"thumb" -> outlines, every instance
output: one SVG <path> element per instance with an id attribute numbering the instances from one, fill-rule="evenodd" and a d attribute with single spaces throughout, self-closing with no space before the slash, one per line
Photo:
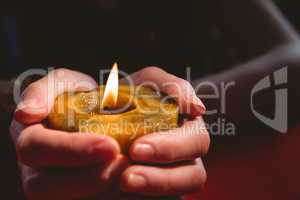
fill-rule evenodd
<path id="1" fill-rule="evenodd" d="M 17 106 L 14 116 L 17 121 L 23 124 L 30 124 L 39 122 L 46 118 L 50 112 L 54 103 L 56 96 L 66 91 L 78 91 L 89 90 L 93 89 L 97 87 L 97 83 L 89 76 L 85 74 L 67 69 L 56 69 L 58 70 L 51 71 L 48 75 L 33 83 L 28 86 L 25 90 L 22 95 L 21 102 Z"/>
<path id="2" fill-rule="evenodd" d="M 161 69 L 157 67 L 147 67 L 131 75 L 130 77 L 126 78 L 128 83 L 132 82 L 136 85 L 144 84 L 153 88 L 154 87 L 163 92 L 167 94 L 175 99 L 180 109 L 181 113 L 190 114 L 188 115 L 196 116 L 204 114 L 206 109 L 202 102 L 197 96 L 193 88 L 189 82 L 181 78 L 179 78 L 173 75 L 168 73 Z"/>

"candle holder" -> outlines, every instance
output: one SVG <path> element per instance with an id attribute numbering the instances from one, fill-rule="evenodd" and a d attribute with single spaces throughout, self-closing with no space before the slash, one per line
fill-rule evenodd
<path id="1" fill-rule="evenodd" d="M 113 137 L 119 143 L 123 153 L 127 153 L 130 145 L 137 138 L 150 133 L 155 132 L 167 131 L 167 130 L 178 127 L 178 106 L 170 97 L 162 94 L 147 87 L 141 86 L 136 86 L 120 85 L 118 89 L 118 96 L 116 104 L 113 108 L 100 107 L 103 99 L 103 95 L 105 87 L 103 85 L 97 90 L 86 92 L 66 92 L 58 96 L 55 101 L 54 106 L 48 118 L 51 127 L 56 129 L 73 132 L 91 133 L 107 135 Z"/>

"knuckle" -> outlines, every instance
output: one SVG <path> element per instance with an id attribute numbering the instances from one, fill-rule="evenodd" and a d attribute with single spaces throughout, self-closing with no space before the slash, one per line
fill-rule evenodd
<path id="1" fill-rule="evenodd" d="M 172 80 L 170 82 L 166 82 L 164 85 L 167 92 L 167 93 L 176 94 L 180 94 L 180 96 L 184 96 L 188 95 L 188 96 L 193 94 L 194 90 L 191 84 L 187 81 L 181 78 L 177 78 L 177 76 L 175 80 L 170 79 Z"/>
<path id="2" fill-rule="evenodd" d="M 39 92 L 41 89 L 41 88 L 38 81 L 36 81 L 32 83 L 27 86 L 23 93 L 23 96 L 30 92 L 31 93 L 35 94 Z"/>
<path id="3" fill-rule="evenodd" d="M 192 87 L 191 83 L 185 80 L 180 78 L 178 81 L 178 82 L 180 85 L 183 91 L 190 93 L 194 92 L 194 88 Z"/>
<path id="4" fill-rule="evenodd" d="M 180 94 L 181 88 L 181 84 L 179 84 L 181 83 L 177 84 L 174 82 L 166 82 L 164 85 L 166 92 L 170 94 Z"/>
<path id="5" fill-rule="evenodd" d="M 192 87 L 190 83 L 186 80 L 181 78 L 178 78 L 178 83 L 182 85 L 183 86 L 188 87 L 186 88 L 191 88 Z"/>
<path id="6" fill-rule="evenodd" d="M 160 73 L 164 72 L 165 74 L 165 71 L 158 67 L 154 66 L 150 66 L 145 68 L 141 71 L 146 74 L 152 73 L 155 74 L 156 73 Z"/>
<path id="7" fill-rule="evenodd" d="M 190 87 L 190 83 L 186 80 L 182 78 L 178 77 L 173 76 L 175 77 L 173 78 L 175 78 L 177 83 L 182 87 Z"/>
<path id="8" fill-rule="evenodd" d="M 57 68 L 59 69 L 55 69 L 54 72 L 53 71 L 55 77 L 60 77 L 70 75 L 72 72 L 72 70 L 65 68 Z"/>

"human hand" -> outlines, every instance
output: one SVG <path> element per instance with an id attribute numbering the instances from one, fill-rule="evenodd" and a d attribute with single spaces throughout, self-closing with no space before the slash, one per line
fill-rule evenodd
<path id="1" fill-rule="evenodd" d="M 46 199 L 48 194 L 52 194 L 48 198 L 69 199 L 87 198 L 100 195 L 102 200 L 107 194 L 109 199 L 113 199 L 114 187 L 109 188 L 114 182 L 118 182 L 118 177 L 128 164 L 127 159 L 119 154 L 118 145 L 112 140 L 103 136 L 72 134 L 46 129 L 41 122 L 46 118 L 52 106 L 55 96 L 64 91 L 75 90 L 89 90 L 98 86 L 91 78 L 83 74 L 68 70 L 58 70 L 53 72 L 56 82 L 60 82 L 62 77 L 69 87 L 53 88 L 55 83 L 49 82 L 49 75 L 28 87 L 23 97 L 23 102 L 19 105 L 15 115 L 15 119 L 12 123 L 11 130 L 12 137 L 15 141 L 22 171 L 24 188 L 27 195 L 30 199 Z M 122 175 L 122 189 L 133 194 L 150 195 L 157 195 L 182 194 L 195 189 L 202 185 L 206 178 L 206 174 L 201 160 L 196 158 L 206 152 L 209 144 L 209 137 L 205 129 L 201 130 L 198 126 L 204 124 L 200 116 L 204 111 L 204 107 L 194 93 L 190 85 L 185 81 L 156 68 L 146 68 L 131 76 L 136 85 L 148 81 L 156 82 L 161 90 L 175 97 L 182 112 L 190 114 L 195 117 L 193 121 L 186 122 L 183 126 L 170 132 L 175 134 L 163 134 L 157 133 L 143 137 L 136 141 L 131 149 L 130 154 L 133 160 L 139 163 L 129 167 Z M 143 142 L 149 142 L 158 150 L 153 158 L 140 154 L 136 151 Z M 148 185 L 142 188 L 137 185 L 132 186 L 132 177 L 137 174 L 146 176 Z M 180 93 L 174 86 L 163 88 L 166 82 L 179 84 Z M 101 150 L 96 153 L 90 150 L 96 142 Z M 170 165 L 162 167 L 156 167 L 161 163 Z M 181 147 L 181 151 L 171 151 Z M 145 163 L 153 165 L 145 167 Z M 53 93 L 46 93 L 50 89 Z M 142 145 L 142 149 L 148 148 Z"/>
<path id="2" fill-rule="evenodd" d="M 157 89 L 175 98 L 179 106 L 181 113 L 189 114 L 192 119 L 183 123 L 181 127 L 166 132 L 149 134 L 138 139 L 132 144 L 129 153 L 129 157 L 136 163 L 127 168 L 122 175 L 121 184 L 123 191 L 143 195 L 157 196 L 168 195 L 179 195 L 187 193 L 200 188 L 204 183 L 206 179 L 206 172 L 200 157 L 206 154 L 208 150 L 210 142 L 210 138 L 201 116 L 205 111 L 205 107 L 195 93 L 191 85 L 186 81 L 173 75 L 169 74 L 162 70 L 156 67 L 147 67 L 131 75 L 128 80 L 132 80 L 133 83 L 137 85 L 144 84 L 157 87 Z"/>
<path id="3" fill-rule="evenodd" d="M 18 105 L 14 119 L 11 124 L 10 132 L 16 147 L 17 154 L 20 165 L 22 177 L 22 181 L 26 197 L 31 200 L 39 199 L 61 199 L 65 200 L 82 199 L 101 196 L 102 200 L 106 195 L 112 200 L 115 193 L 110 191 L 114 190 L 113 184 L 118 184 L 118 178 L 123 170 L 128 164 L 127 159 L 119 154 L 120 150 L 118 144 L 112 138 L 91 134 L 84 134 L 76 133 L 72 134 L 62 131 L 48 129 L 43 123 L 45 118 L 47 117 L 57 95 L 65 91 L 84 90 L 90 90 L 97 87 L 97 83 L 93 79 L 86 75 L 78 72 L 64 69 L 59 69 L 49 73 L 49 75 L 33 83 L 24 91 L 21 103 Z"/>

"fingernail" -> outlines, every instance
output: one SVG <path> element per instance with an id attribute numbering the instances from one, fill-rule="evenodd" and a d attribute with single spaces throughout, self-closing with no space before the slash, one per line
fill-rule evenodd
<path id="1" fill-rule="evenodd" d="M 206 110 L 206 108 L 205 107 L 198 104 L 191 104 L 193 109 L 197 111 L 194 113 L 203 114 L 204 114 Z M 193 110 L 192 111 L 193 113 Z"/>
<path id="2" fill-rule="evenodd" d="M 206 108 L 202 101 L 195 95 L 193 99 L 192 105 L 193 104 L 197 110 L 198 111 L 202 113 L 204 113 L 206 110 Z"/>
<path id="3" fill-rule="evenodd" d="M 127 186 L 129 190 L 134 189 L 132 190 L 136 190 L 140 189 L 145 188 L 147 184 L 146 180 L 142 175 L 134 174 L 129 174 L 128 177 L 128 184 Z"/>
<path id="4" fill-rule="evenodd" d="M 201 100 L 200 101 L 200 97 L 199 99 L 197 95 L 195 95 L 193 99 L 193 100 L 195 103 L 196 104 L 203 107 L 204 109 L 205 107 Z"/>
<path id="5" fill-rule="evenodd" d="M 152 159 L 154 156 L 154 152 L 155 154 L 153 146 L 149 144 L 136 144 L 133 149 L 133 154 L 132 156 L 134 160 L 139 161 L 144 161 Z"/>

